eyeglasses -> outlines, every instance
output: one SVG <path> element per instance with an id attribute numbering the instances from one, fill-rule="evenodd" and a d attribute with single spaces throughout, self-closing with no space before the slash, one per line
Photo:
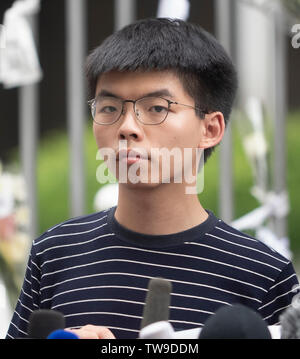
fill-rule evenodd
<path id="1" fill-rule="evenodd" d="M 98 97 L 88 102 L 91 108 L 91 113 L 94 121 L 100 125 L 109 125 L 113 124 L 119 120 L 122 114 L 124 114 L 124 105 L 127 101 L 133 103 L 133 107 L 137 120 L 146 125 L 158 125 L 165 121 L 168 115 L 171 105 L 180 105 L 198 110 L 202 116 L 208 112 L 199 108 L 176 102 L 160 97 L 147 96 L 136 100 L 121 100 L 121 99 L 109 96 L 98 96 Z"/>

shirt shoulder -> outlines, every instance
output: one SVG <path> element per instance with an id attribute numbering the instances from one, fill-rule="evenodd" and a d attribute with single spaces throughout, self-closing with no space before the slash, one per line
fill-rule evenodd
<path id="1" fill-rule="evenodd" d="M 262 241 L 250 235 L 235 228 L 219 219 L 213 230 L 206 234 L 211 242 L 218 244 L 223 250 L 227 250 L 241 256 L 245 256 L 251 260 L 261 261 L 273 266 L 281 270 L 290 263 L 290 260 Z"/>
<path id="2" fill-rule="evenodd" d="M 35 253 L 40 254 L 45 252 L 50 249 L 55 249 L 56 246 L 62 246 L 75 245 L 91 239 L 95 237 L 95 233 L 99 236 L 107 231 L 107 217 L 110 209 L 108 209 L 103 211 L 66 220 L 50 228 L 33 241 L 33 248 Z"/>

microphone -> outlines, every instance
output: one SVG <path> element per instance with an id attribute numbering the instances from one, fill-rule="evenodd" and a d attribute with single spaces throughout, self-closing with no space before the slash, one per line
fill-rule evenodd
<path id="1" fill-rule="evenodd" d="M 141 329 L 139 335 L 139 339 L 174 339 L 174 330 L 172 326 L 168 321 L 169 317 L 170 294 L 171 292 L 172 286 L 171 282 L 162 278 L 154 278 L 149 281 L 148 289 L 141 326 Z"/>
<path id="2" fill-rule="evenodd" d="M 47 339 L 80 339 L 77 335 L 71 332 L 59 329 L 54 331 L 49 335 L 48 334 Z"/>
<path id="3" fill-rule="evenodd" d="M 231 306 L 223 306 L 217 310 L 215 314 L 209 317 L 199 335 L 199 339 L 272 339 L 267 325 L 259 314 L 246 306 L 239 304 Z"/>
<path id="4" fill-rule="evenodd" d="M 167 321 L 160 321 L 148 325 L 141 329 L 139 335 L 139 339 L 175 339 L 175 333 L 173 328 L 171 324 Z"/>
<path id="5" fill-rule="evenodd" d="M 286 309 L 282 315 L 280 315 L 281 329 L 281 339 L 300 339 L 300 307 L 298 306 L 292 306 L 287 309 Z"/>
<path id="6" fill-rule="evenodd" d="M 151 324 L 141 329 L 139 335 L 139 339 L 198 339 L 201 328 L 195 328 L 178 331 L 175 331 L 173 327 L 169 322 L 165 321 L 160 321 Z"/>
<path id="7" fill-rule="evenodd" d="M 42 309 L 32 312 L 29 318 L 28 331 L 28 337 L 32 339 L 46 339 L 50 333 L 58 329 L 65 329 L 65 319 L 62 313 L 58 312 L 59 311 Z"/>
<path id="8" fill-rule="evenodd" d="M 143 318 L 141 324 L 141 329 L 155 322 L 168 321 L 169 317 L 170 294 L 171 292 L 172 286 L 171 282 L 162 278 L 153 278 L 149 282 L 145 305 L 143 313 Z"/>

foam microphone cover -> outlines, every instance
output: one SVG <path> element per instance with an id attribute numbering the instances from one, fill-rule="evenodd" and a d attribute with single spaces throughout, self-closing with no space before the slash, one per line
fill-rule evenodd
<path id="1" fill-rule="evenodd" d="M 291 306 L 283 312 L 284 313 L 280 316 L 281 330 L 281 339 L 300 339 L 300 310 L 299 306 Z"/>
<path id="2" fill-rule="evenodd" d="M 50 333 L 56 330 L 65 328 L 65 319 L 62 313 L 54 310 L 48 310 L 42 309 L 44 310 L 39 310 L 32 312 L 29 319 L 28 330 L 28 334 L 29 338 L 36 339 L 46 339 Z"/>
<path id="3" fill-rule="evenodd" d="M 79 337 L 75 334 L 71 332 L 59 329 L 54 331 L 47 336 L 47 339 L 79 339 Z"/>
<path id="4" fill-rule="evenodd" d="M 199 339 L 271 339 L 271 335 L 267 325 L 259 314 L 248 307 L 238 304 L 231 306 L 223 306 L 217 310 L 215 314 L 209 317 L 199 335 Z"/>
<path id="5" fill-rule="evenodd" d="M 161 321 L 168 321 L 169 317 L 170 296 L 172 285 L 169 281 L 162 278 L 154 278 L 149 281 L 148 289 L 145 306 L 144 308 L 143 317 L 141 325 L 141 329 L 153 323 Z"/>

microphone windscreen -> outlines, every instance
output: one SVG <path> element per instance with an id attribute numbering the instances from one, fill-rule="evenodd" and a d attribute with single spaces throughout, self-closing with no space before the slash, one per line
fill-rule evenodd
<path id="1" fill-rule="evenodd" d="M 47 339 L 79 339 L 79 337 L 75 334 L 71 332 L 63 330 L 59 329 L 61 330 L 57 330 L 53 331 L 50 335 L 48 335 Z"/>
<path id="2" fill-rule="evenodd" d="M 283 312 L 284 313 L 280 316 L 281 330 L 281 339 L 300 339 L 300 308 L 297 306 L 291 306 Z"/>
<path id="3" fill-rule="evenodd" d="M 174 330 L 172 326 L 169 322 L 165 321 L 160 321 L 151 324 L 141 329 L 139 335 L 139 339 L 174 339 Z"/>
<path id="4" fill-rule="evenodd" d="M 62 313 L 54 310 L 47 310 L 38 310 L 31 313 L 29 320 L 28 329 L 28 334 L 29 338 L 36 339 L 46 339 L 49 334 L 54 331 L 58 329 L 65 329 L 65 319 Z"/>
<path id="5" fill-rule="evenodd" d="M 172 285 L 169 281 L 162 278 L 152 278 L 149 283 L 147 296 L 143 313 L 143 318 L 141 324 L 141 329 L 150 324 L 161 321 L 168 321 L 169 317 L 170 296 Z"/>
<path id="6" fill-rule="evenodd" d="M 238 304 L 231 306 L 223 306 L 217 310 L 215 314 L 209 317 L 199 335 L 199 339 L 271 339 L 271 335 L 266 323 L 258 313 L 245 306 Z"/>

